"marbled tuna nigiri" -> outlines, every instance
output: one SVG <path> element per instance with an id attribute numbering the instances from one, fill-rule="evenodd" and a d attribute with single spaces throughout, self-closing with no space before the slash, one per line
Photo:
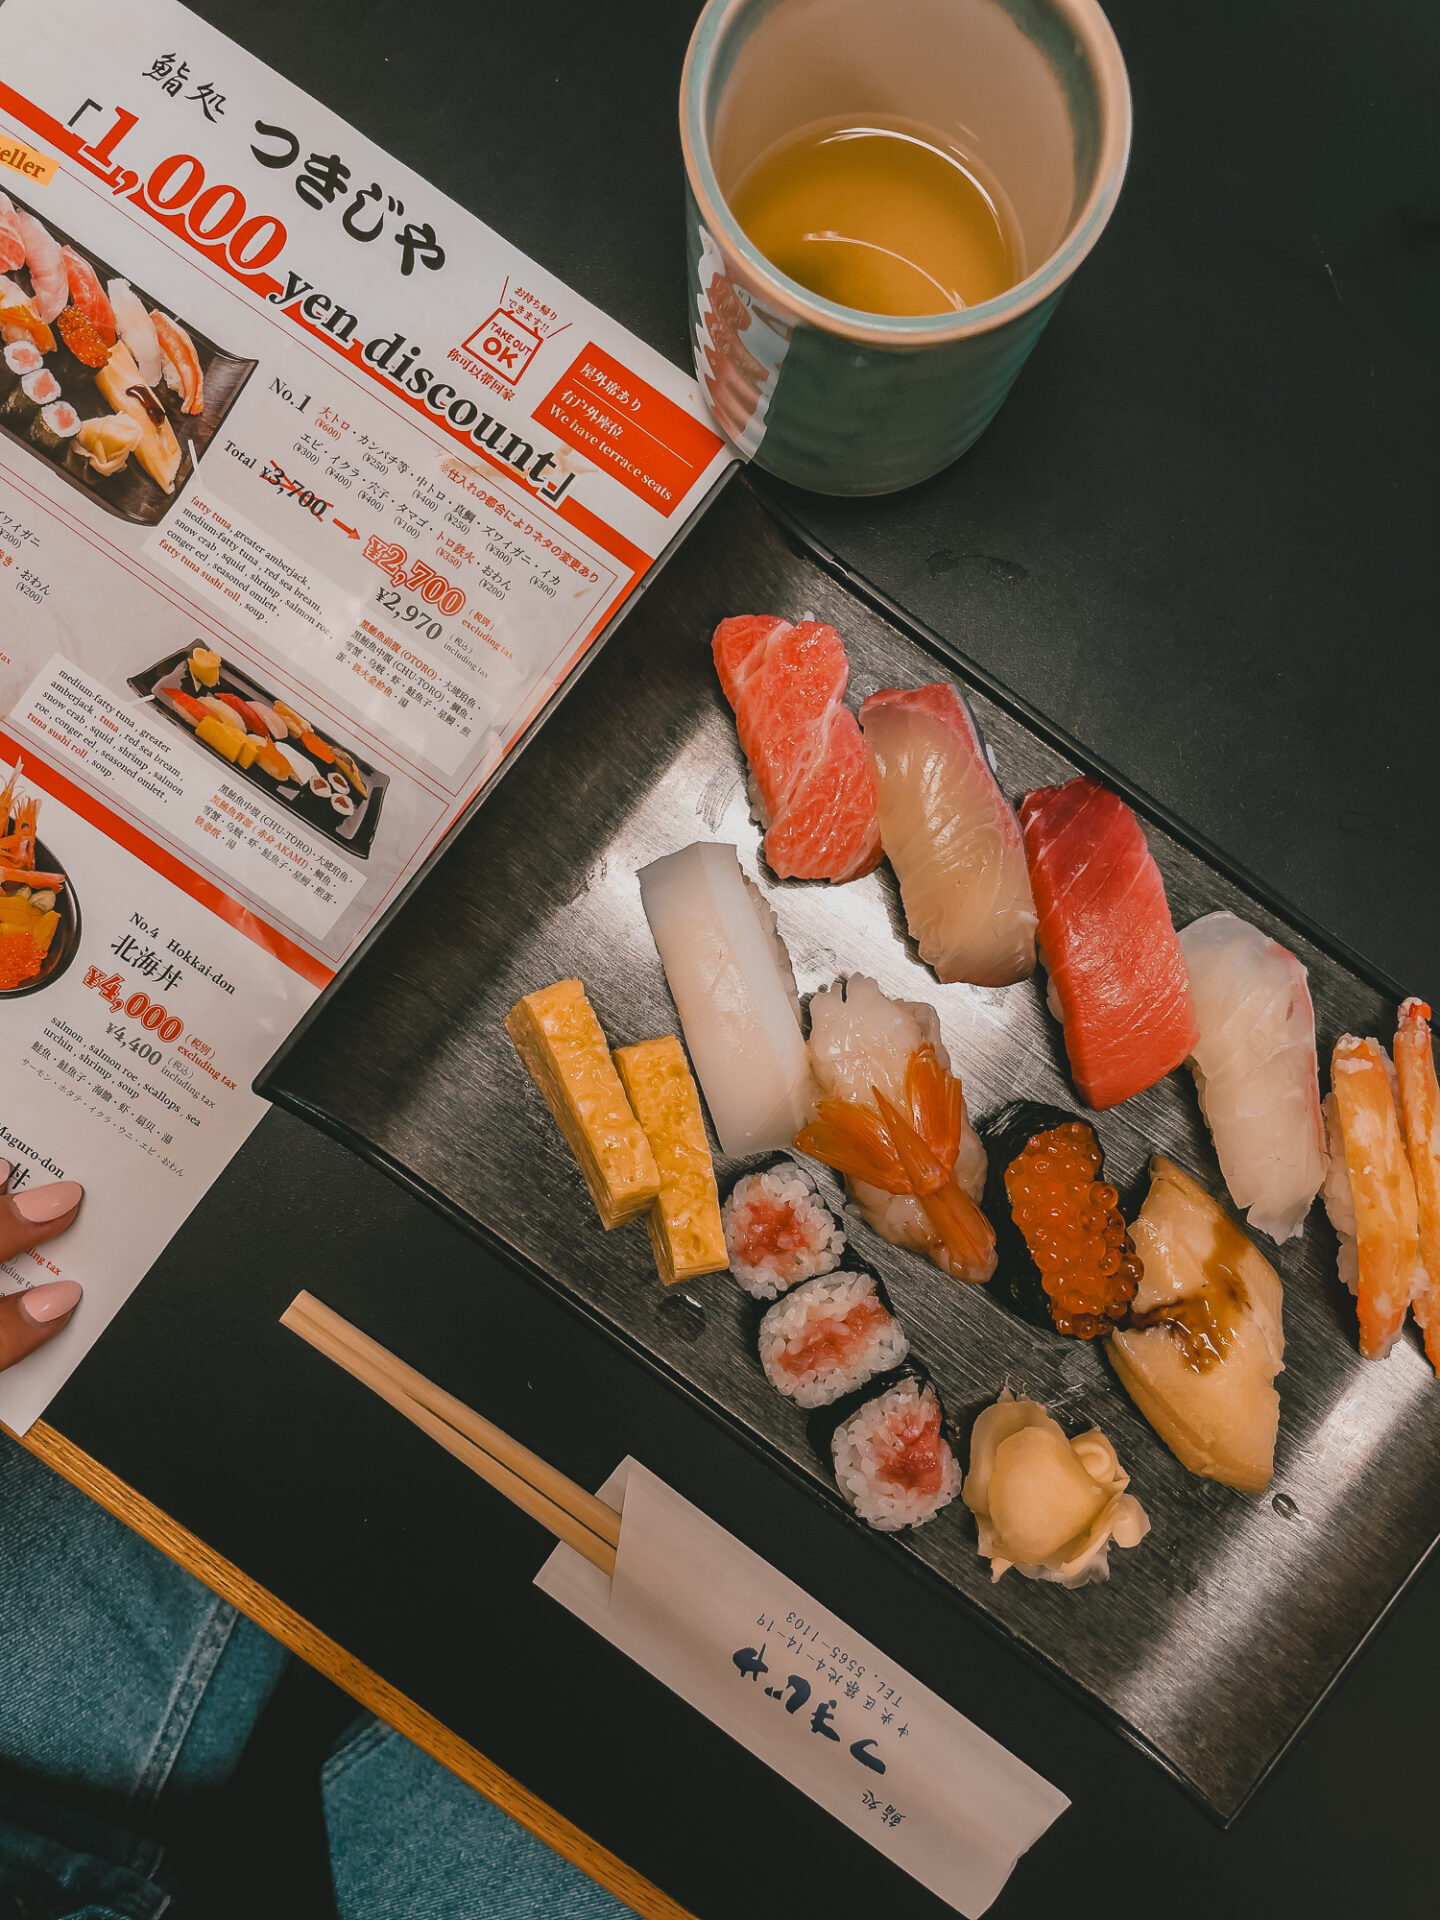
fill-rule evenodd
<path id="1" fill-rule="evenodd" d="M 938 683 L 911 690 L 882 689 L 861 703 L 860 724 L 877 784 L 881 844 L 898 878 L 909 931 L 940 981 L 999 986 L 1018 981 L 1034 971 L 1036 915 L 1019 824 L 992 771 L 983 742 L 967 704 L 953 684 Z"/>
<path id="2" fill-rule="evenodd" d="M 1091 776 L 1026 794 L 1019 811 L 1038 915 L 1038 945 L 1051 979 L 1051 1005 L 1063 1022 L 1065 1043 L 1076 1087 L 1090 1107 L 1105 1110 L 1149 1087 L 1183 1062 L 1199 1040 L 1185 964 L 1170 916 L 1161 875 L 1132 810 Z"/>
<path id="3" fill-rule="evenodd" d="M 713 655 L 723 691 L 734 710 L 740 742 L 748 760 L 764 827 L 766 860 L 779 877 L 848 881 L 871 871 L 881 857 L 875 786 L 856 718 L 843 702 L 850 669 L 844 646 L 834 627 L 808 620 L 795 626 L 772 616 L 738 616 L 720 622 L 713 639 Z"/>

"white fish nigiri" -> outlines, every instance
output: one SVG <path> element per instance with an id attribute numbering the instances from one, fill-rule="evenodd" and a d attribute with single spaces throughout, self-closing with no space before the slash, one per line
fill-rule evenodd
<path id="1" fill-rule="evenodd" d="M 109 282 L 107 290 L 121 339 L 130 350 L 140 371 L 141 382 L 148 387 L 155 388 L 162 380 L 165 363 L 156 329 L 145 306 L 124 278 L 116 278 Z"/>
<path id="2" fill-rule="evenodd" d="M 940 981 L 1000 986 L 1025 978 L 1035 970 L 1037 918 L 1018 819 L 997 783 L 976 725 L 959 691 L 947 682 L 909 690 L 883 689 L 863 701 L 859 717 L 877 786 L 881 842 L 899 881 L 909 931 Z"/>
<path id="3" fill-rule="evenodd" d="M 1193 922 L 1179 936 L 1200 1036 L 1188 1060 L 1230 1195 L 1254 1228 L 1282 1243 L 1299 1233 L 1325 1175 L 1325 1133 L 1320 1101 L 1314 1016 L 1305 967 L 1293 953 L 1232 913 L 1220 910 Z"/>
<path id="4" fill-rule="evenodd" d="M 722 843 L 698 843 L 650 864 L 639 873 L 642 902 L 682 1023 L 685 1041 L 723 1151 L 734 1157 L 788 1147 L 805 1122 L 814 1094 L 793 973 L 773 917 L 761 894 L 743 874 L 735 847 Z"/>
<path id="5" fill-rule="evenodd" d="M 34 291 L 33 303 L 40 320 L 48 324 L 62 312 L 70 300 L 69 281 L 60 245 L 38 219 L 18 206 L 14 211 L 14 219 L 25 245 L 25 262 Z"/>

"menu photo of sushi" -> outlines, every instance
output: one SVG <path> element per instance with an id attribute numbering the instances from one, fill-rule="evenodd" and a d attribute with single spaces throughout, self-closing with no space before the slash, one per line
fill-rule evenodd
<path id="1" fill-rule="evenodd" d="M 36 837 L 41 800 L 23 789 L 23 767 L 18 765 L 0 792 L 0 942 L 0 1000 L 21 997 L 51 984 L 68 968 L 79 947 L 81 921 L 78 903 L 68 875 L 49 848 Z"/>
<path id="2" fill-rule="evenodd" d="M 245 672 L 225 661 L 218 652 L 197 644 L 190 651 L 176 653 L 128 681 L 133 690 L 233 771 L 358 859 L 368 859 L 390 778 Z"/>
<path id="3" fill-rule="evenodd" d="M 57 468 L 109 512 L 141 525 L 154 525 L 162 519 L 258 364 L 230 355 L 94 254 L 82 251 L 23 204 L 0 190 L 0 431 Z"/>

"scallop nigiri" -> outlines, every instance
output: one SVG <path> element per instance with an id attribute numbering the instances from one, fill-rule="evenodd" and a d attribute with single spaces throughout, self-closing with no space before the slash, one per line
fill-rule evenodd
<path id="1" fill-rule="evenodd" d="M 31 278 L 35 309 L 41 321 L 47 324 L 55 319 L 70 301 L 69 283 L 61 248 L 41 222 L 23 209 L 16 208 L 15 218 L 25 245 L 25 264 Z"/>
<path id="2" fill-rule="evenodd" d="M 1416 1191 L 1420 1258 L 1413 1304 L 1430 1362 L 1440 1374 L 1440 1096 L 1429 1024 L 1430 1006 L 1415 997 L 1402 1003 L 1394 1047 L 1402 1127 Z"/>
<path id="3" fill-rule="evenodd" d="M 1384 1359 L 1398 1339 L 1417 1280 L 1419 1233 L 1416 1192 L 1392 1092 L 1391 1065 L 1378 1041 L 1346 1035 L 1337 1042 L 1332 1061 L 1332 1092 L 1325 1105 L 1330 1137 L 1330 1158 L 1325 1187 L 1326 1208 L 1340 1240 L 1339 1273 L 1357 1297 L 1360 1353 L 1368 1359 Z"/>
<path id="4" fill-rule="evenodd" d="M 795 1147 L 842 1173 L 864 1218 L 886 1241 L 924 1254 L 955 1279 L 988 1281 L 996 1269 L 996 1234 L 978 1205 L 988 1168 L 985 1151 L 969 1120 L 959 1079 L 952 1072 L 933 1007 L 889 999 L 872 979 L 857 974 L 811 998 L 809 1056 L 821 1093 L 812 1121 L 795 1137 Z"/>
<path id="5" fill-rule="evenodd" d="M 1179 935 L 1199 1036 L 1188 1060 L 1230 1195 L 1253 1227 L 1281 1243 L 1298 1234 L 1324 1178 L 1324 1128 L 1320 1102 L 1314 1016 L 1305 967 L 1293 953 L 1233 913 L 1219 911 L 1195 921 Z"/>
<path id="6" fill-rule="evenodd" d="M 996 780 L 970 709 L 954 685 L 939 683 L 911 690 L 881 689 L 861 703 L 860 723 L 877 786 L 881 843 L 899 881 L 909 931 L 940 981 L 999 986 L 1020 980 L 1034 971 L 1036 914 L 1019 823 Z"/>
<path id="7" fill-rule="evenodd" d="M 0 273 L 8 273 L 23 266 L 25 258 L 25 244 L 12 201 L 0 192 Z"/>
<path id="8" fill-rule="evenodd" d="M 116 318 L 111 304 L 91 263 L 67 244 L 61 250 L 66 273 L 71 304 L 79 309 L 106 347 L 113 347 L 117 338 Z"/>
<path id="9" fill-rule="evenodd" d="M 153 311 L 151 318 L 165 363 L 164 378 L 167 385 L 181 396 L 184 411 L 192 416 L 203 412 L 203 373 L 193 341 L 184 328 L 159 311 Z"/>
<path id="10" fill-rule="evenodd" d="M 108 294 L 120 336 L 136 362 L 142 384 L 151 388 L 158 386 L 163 378 L 164 359 L 156 331 L 148 310 L 124 278 L 115 278 L 108 283 Z"/>

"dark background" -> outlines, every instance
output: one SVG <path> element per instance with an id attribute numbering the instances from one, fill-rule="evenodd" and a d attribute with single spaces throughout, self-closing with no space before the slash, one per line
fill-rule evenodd
<path id="1" fill-rule="evenodd" d="M 1434 794 L 1440 169 L 1433 107 L 1440 18 L 1415 4 L 1222 4 L 1185 10 L 1128 0 L 1110 7 L 1136 92 L 1136 143 L 1122 204 L 988 435 L 950 474 L 892 500 L 841 504 L 775 490 L 842 557 L 1311 916 L 1417 991 L 1440 993 Z M 1060 1904 L 1127 1915 L 1431 1915 L 1440 1572 L 1423 1574 L 1257 1804 L 1223 1835 L 1162 1774 L 868 1541 L 839 1525 L 707 1420 L 392 1185 L 292 1119 L 271 1115 L 51 1410 L 60 1428 L 700 1915 L 942 1908 L 530 1589 L 546 1545 L 536 1529 L 274 1325 L 290 1295 L 306 1283 L 590 1485 L 631 1449 L 1061 1786 L 1076 1805 L 1024 1861 L 993 1912 L 1016 1919 Z M 458 0 L 411 10 L 340 0 L 203 2 L 200 11 L 678 362 L 688 364 L 675 94 L 693 3 L 560 1 L 530 12 Z M 297 1687 L 239 1802 L 247 1872 L 290 1887 L 294 1913 L 324 1912 L 315 1804 L 302 1798 L 334 1706 Z M 198 1848 L 213 1859 L 232 1845 L 219 1826 Z"/>

